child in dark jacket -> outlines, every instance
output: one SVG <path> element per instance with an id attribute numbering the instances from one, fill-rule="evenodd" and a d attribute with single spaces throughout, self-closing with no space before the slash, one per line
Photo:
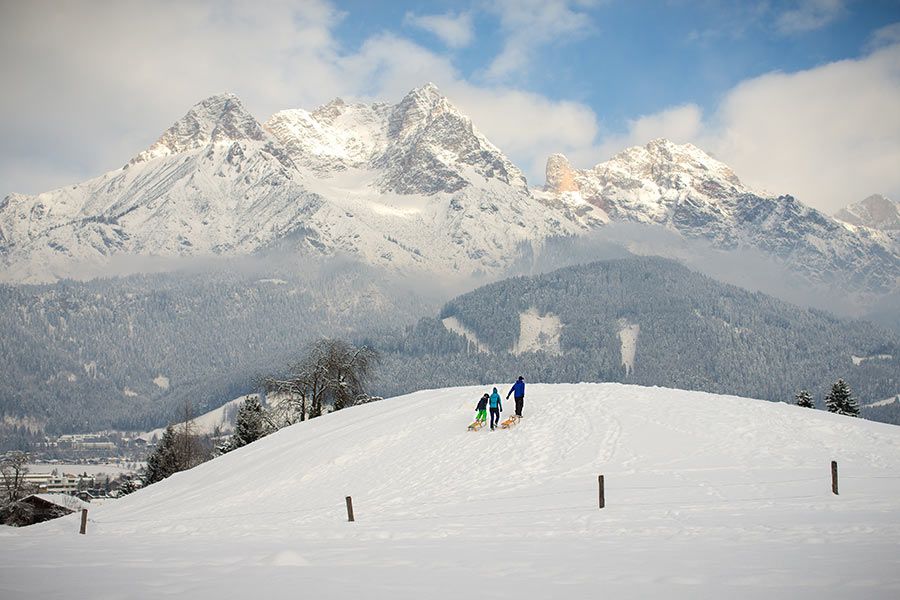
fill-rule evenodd
<path id="1" fill-rule="evenodd" d="M 475 420 L 485 424 L 486 421 L 486 414 L 487 404 L 489 399 L 489 395 L 485 393 L 480 399 L 476 407 L 476 415 Z"/>

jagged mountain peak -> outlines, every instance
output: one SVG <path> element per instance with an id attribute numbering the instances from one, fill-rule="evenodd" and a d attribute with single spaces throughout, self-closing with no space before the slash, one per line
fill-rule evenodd
<path id="1" fill-rule="evenodd" d="M 858 226 L 864 226 L 885 231 L 900 231 L 900 202 L 895 201 L 880 194 L 872 194 L 864 199 L 842 209 L 835 214 L 836 219 Z"/>
<path id="2" fill-rule="evenodd" d="M 683 179 L 687 176 L 703 180 L 714 179 L 726 183 L 743 191 L 754 192 L 743 184 L 731 168 L 690 143 L 679 144 L 665 138 L 657 138 L 642 146 L 630 147 L 617 154 L 608 161 L 596 165 L 593 170 L 597 172 L 607 171 L 611 169 L 631 172 L 640 177 L 663 177 L 669 180 L 673 175 L 681 174 Z"/>
<path id="3" fill-rule="evenodd" d="M 430 83 L 422 87 L 413 89 L 393 108 L 389 124 L 389 136 L 397 138 L 403 138 L 414 134 L 436 117 L 447 113 L 462 120 L 468 121 L 440 92 L 434 84 Z"/>
<path id="4" fill-rule="evenodd" d="M 259 122 L 246 110 L 238 96 L 232 93 L 224 93 L 209 97 L 196 104 L 180 119 L 173 124 L 151 147 L 137 155 L 129 164 L 143 162 L 170 155 L 205 147 L 211 143 L 247 140 L 261 141 L 265 139 L 265 134 Z"/>

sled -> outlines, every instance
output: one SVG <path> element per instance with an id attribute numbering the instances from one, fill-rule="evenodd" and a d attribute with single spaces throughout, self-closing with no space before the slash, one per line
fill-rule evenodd
<path id="1" fill-rule="evenodd" d="M 485 426 L 485 422 L 478 420 L 469 425 L 467 429 L 470 431 L 477 431 L 481 429 L 481 428 Z"/>
<path id="2" fill-rule="evenodd" d="M 520 417 L 513 415 L 506 419 L 507 420 L 502 421 L 500 425 L 501 429 L 508 429 L 514 426 L 518 421 Z"/>

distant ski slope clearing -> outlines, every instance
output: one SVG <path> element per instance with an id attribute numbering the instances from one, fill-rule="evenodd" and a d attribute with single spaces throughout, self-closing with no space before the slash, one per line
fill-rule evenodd
<path id="1" fill-rule="evenodd" d="M 858 366 L 864 362 L 868 361 L 883 360 L 888 361 L 893 360 L 893 356 L 888 354 L 878 354 L 880 355 L 866 356 L 851 356 L 851 359 L 854 365 Z"/>
<path id="2" fill-rule="evenodd" d="M 552 355 L 561 355 L 560 339 L 562 324 L 559 316 L 549 313 L 542 315 L 536 308 L 520 313 L 520 335 L 512 353 L 517 355 L 527 352 L 533 352 L 542 351 Z"/>
<path id="3" fill-rule="evenodd" d="M 640 324 L 631 323 L 625 319 L 619 319 L 618 323 L 620 328 L 618 335 L 621 346 L 621 352 L 622 364 L 625 368 L 627 373 L 633 373 L 638 339 L 640 332 Z"/>
<path id="4" fill-rule="evenodd" d="M 458 334 L 464 337 L 469 343 L 472 348 L 479 352 L 490 353 L 489 347 L 478 338 L 477 334 L 463 324 L 455 317 L 450 317 L 442 318 L 442 323 L 447 330 Z"/>
<path id="5" fill-rule="evenodd" d="M 77 535 L 77 515 L 25 529 L 0 528 L 0 598 L 84 597 L 102 581 L 106 598 L 193 598 L 286 597 L 439 599 L 464 598 L 895 598 L 900 590 L 900 428 L 793 406 L 696 392 L 611 384 L 527 385 L 523 421 L 510 430 L 466 432 L 477 399 L 489 386 L 429 390 L 348 409 L 287 428 L 262 440 L 114 502 L 91 509 L 87 536 Z M 831 494 L 830 460 L 839 461 L 840 495 Z M 598 477 L 604 475 L 606 508 L 598 509 Z M 347 523 L 345 496 L 352 496 L 356 522 Z"/>

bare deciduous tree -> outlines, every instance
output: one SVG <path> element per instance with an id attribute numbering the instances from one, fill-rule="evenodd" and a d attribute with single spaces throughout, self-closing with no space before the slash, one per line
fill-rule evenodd
<path id="1" fill-rule="evenodd" d="M 5 454 L 0 457 L 0 477 L 2 477 L 2 490 L 3 496 L 2 500 L 3 504 L 7 504 L 16 502 L 30 493 L 31 490 L 26 478 L 28 472 L 27 463 L 30 457 L 27 453 L 19 451 L 12 451 Z"/>
<path id="2" fill-rule="evenodd" d="M 289 366 L 287 375 L 283 377 L 268 377 L 261 383 L 268 396 L 270 426 L 277 428 L 319 416 L 330 410 L 338 410 L 369 399 L 364 389 L 371 378 L 378 355 L 376 351 L 364 346 L 358 347 L 340 340 L 322 339 L 310 345 L 301 360 Z"/>
<path id="3" fill-rule="evenodd" d="M 0 501 L 0 522 L 11 525 L 20 525 L 30 523 L 31 507 L 26 503 L 20 501 L 33 492 L 33 487 L 27 480 L 26 476 L 28 472 L 27 463 L 30 457 L 27 453 L 19 451 L 12 451 L 0 456 L 0 481 L 2 497 Z"/>

